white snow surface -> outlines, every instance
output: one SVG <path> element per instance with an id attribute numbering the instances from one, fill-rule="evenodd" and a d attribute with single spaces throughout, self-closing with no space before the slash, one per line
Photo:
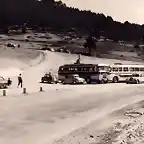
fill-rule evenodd
<path id="1" fill-rule="evenodd" d="M 110 113 L 127 105 L 138 101 L 143 100 L 144 85 L 136 85 L 116 84 L 94 85 L 77 85 L 79 86 L 55 84 L 53 85 L 43 84 L 39 83 L 41 78 L 44 74 L 50 70 L 56 74 L 59 66 L 64 64 L 73 63 L 77 59 L 77 55 L 66 54 L 51 52 L 33 51 L 22 47 L 14 49 L 1 47 L 0 53 L 0 75 L 6 78 L 10 77 L 13 82 L 11 87 L 6 90 L 7 94 L 6 97 L 2 96 L 2 90 L 0 90 L 0 144 L 52 144 L 54 141 L 59 139 L 78 129 L 80 129 L 97 120 L 101 120 L 105 116 Z M 121 61 L 109 59 L 95 58 L 90 57 L 82 56 L 82 63 L 103 63 L 110 64 Z M 17 77 L 20 72 L 24 82 L 24 86 L 27 90 L 27 94 L 22 94 L 23 89 L 17 87 Z M 70 139 L 65 138 L 63 143 L 68 144 Z M 126 64 L 135 63 L 129 61 L 122 61 Z M 42 85 L 44 92 L 39 92 L 39 89 Z M 72 141 L 72 144 L 77 144 L 77 142 Z M 84 144 L 87 142 L 82 142 Z"/>

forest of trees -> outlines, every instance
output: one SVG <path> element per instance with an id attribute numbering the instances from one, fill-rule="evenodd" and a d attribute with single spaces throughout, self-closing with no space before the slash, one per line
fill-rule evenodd
<path id="1" fill-rule="evenodd" d="M 0 0 L 0 27 L 1 29 L 11 25 L 21 25 L 26 22 L 27 22 L 27 27 L 33 27 L 37 26 L 42 27 L 51 27 L 57 30 L 62 29 L 68 30 L 69 29 L 74 28 L 78 30 L 88 31 L 93 35 L 97 37 L 101 35 L 114 40 L 127 40 L 125 41 L 139 40 L 143 38 L 144 32 L 144 25 L 142 25 L 132 24 L 127 21 L 124 23 L 117 22 L 112 19 L 112 17 L 108 16 L 107 17 L 103 14 L 99 14 L 93 13 L 90 11 L 81 11 L 75 8 L 69 8 L 64 4 L 61 1 L 57 2 L 53 1 L 55 0 L 40 0 L 42 1 L 34 0 Z"/>

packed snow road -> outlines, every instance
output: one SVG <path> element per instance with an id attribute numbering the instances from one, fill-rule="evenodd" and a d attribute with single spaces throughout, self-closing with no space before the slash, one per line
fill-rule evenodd
<path id="1" fill-rule="evenodd" d="M 143 99 L 143 91 L 144 93 L 143 85 L 137 85 L 115 84 L 107 84 L 105 85 L 100 85 L 78 86 L 64 86 L 59 89 L 57 84 L 57 89 L 49 90 L 44 92 L 38 93 L 33 93 L 26 95 L 9 96 L 5 97 L 0 97 L 0 143 L 5 144 L 9 144 L 9 142 L 12 144 L 26 144 L 24 143 L 31 144 L 33 143 L 38 144 L 52 144 L 55 140 L 60 138 L 65 135 L 90 123 L 95 120 L 99 119 L 108 114 L 126 105 L 139 101 Z"/>
<path id="2" fill-rule="evenodd" d="M 14 76 L 12 78 L 13 82 L 12 86 L 7 91 L 7 96 L 3 97 L 2 94 L 2 90 L 0 90 L 1 94 L 0 95 L 0 143 L 3 144 L 52 144 L 56 140 L 68 134 L 73 131 L 82 127 L 90 123 L 95 120 L 100 119 L 104 116 L 124 106 L 143 99 L 144 85 L 109 84 L 99 85 L 59 85 L 61 84 L 53 85 L 46 85 L 39 83 L 42 76 L 52 68 L 52 72 L 56 73 L 59 66 L 66 63 L 73 63 L 77 59 L 76 55 L 61 54 L 49 52 L 45 52 L 36 59 L 30 62 L 26 61 L 27 65 L 21 66 L 20 71 L 22 74 L 24 85 L 27 89 L 28 94 L 24 95 L 21 88 L 17 88 L 17 76 L 19 72 Z M 91 58 L 87 57 L 82 57 L 82 62 L 87 63 L 112 63 L 116 62 L 112 59 L 111 62 L 106 59 Z M 38 92 L 41 85 L 45 92 Z M 17 58 L 18 65 L 22 65 Z"/>

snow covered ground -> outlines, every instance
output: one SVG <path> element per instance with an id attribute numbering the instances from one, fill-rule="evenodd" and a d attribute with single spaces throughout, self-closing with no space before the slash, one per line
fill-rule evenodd
<path id="1" fill-rule="evenodd" d="M 0 144 L 51 144 L 55 143 L 68 144 L 76 144 L 80 143 L 85 144 L 89 144 L 93 142 L 98 143 L 98 141 L 93 141 L 95 140 L 86 138 L 89 134 L 93 132 L 93 135 L 97 135 L 100 131 L 104 130 L 113 124 L 114 120 L 120 120 L 115 117 L 119 115 L 116 113 L 111 116 L 110 114 L 130 104 L 143 100 L 144 85 L 109 84 L 101 85 L 83 85 L 73 86 L 57 84 L 53 85 L 43 84 L 39 83 L 42 76 L 50 70 L 56 74 L 59 66 L 66 63 L 73 63 L 77 59 L 77 55 L 52 52 L 45 52 L 32 50 L 27 43 L 22 43 L 21 48 L 11 49 L 2 45 L 0 48 L 0 75 L 6 78 L 11 77 L 13 84 L 7 91 L 7 96 L 2 96 L 2 90 L 0 90 Z M 121 62 L 117 60 L 97 58 L 82 56 L 82 63 L 110 63 Z M 22 73 L 25 88 L 27 89 L 28 94 L 22 94 L 22 89 L 17 87 L 17 77 L 19 73 Z M 41 85 L 45 92 L 38 92 Z M 129 64 L 135 62 L 126 61 L 122 62 Z M 84 132 L 87 129 L 89 133 Z M 38 46 L 34 44 L 34 48 Z M 125 139 L 122 134 L 123 139 Z"/>

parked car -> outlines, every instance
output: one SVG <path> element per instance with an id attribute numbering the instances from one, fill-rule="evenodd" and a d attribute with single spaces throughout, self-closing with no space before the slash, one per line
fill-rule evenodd
<path id="1" fill-rule="evenodd" d="M 57 52 L 61 52 L 68 53 L 72 53 L 70 51 L 62 47 L 62 48 L 57 49 Z"/>
<path id="2" fill-rule="evenodd" d="M 45 47 L 44 47 L 40 49 L 43 50 L 47 50 L 52 52 L 56 51 L 52 48 L 47 47 L 49 48 Z"/>
<path id="3" fill-rule="evenodd" d="M 57 52 L 64 52 L 64 49 L 63 48 L 59 48 L 58 50 L 57 48 Z"/>
<path id="4" fill-rule="evenodd" d="M 65 48 L 63 52 L 66 53 L 72 53 L 68 50 L 66 49 Z"/>
<path id="5" fill-rule="evenodd" d="M 140 83 L 139 79 L 132 77 L 126 79 L 126 84 L 139 84 Z"/>
<path id="6" fill-rule="evenodd" d="M 17 44 L 12 43 L 8 42 L 7 45 L 7 47 L 12 47 L 13 48 L 17 47 Z"/>
<path id="7" fill-rule="evenodd" d="M 62 83 L 65 84 L 86 84 L 86 82 L 84 78 L 79 77 L 79 75 L 77 74 L 73 74 L 75 75 L 70 75 L 66 76 Z"/>
<path id="8" fill-rule="evenodd" d="M 45 74 L 41 79 L 42 84 L 43 83 L 56 84 L 57 84 L 57 78 L 55 77 L 50 74 Z"/>
<path id="9" fill-rule="evenodd" d="M 2 77 L 0 77 L 0 89 L 3 89 L 8 87 L 8 81 Z"/>
<path id="10" fill-rule="evenodd" d="M 31 41 L 29 40 L 33 40 L 36 39 L 32 36 L 28 35 L 23 39 L 27 42 Z"/>
<path id="11" fill-rule="evenodd" d="M 49 47 L 50 48 L 47 48 L 48 51 L 55 52 L 55 50 L 54 49 Z"/>

